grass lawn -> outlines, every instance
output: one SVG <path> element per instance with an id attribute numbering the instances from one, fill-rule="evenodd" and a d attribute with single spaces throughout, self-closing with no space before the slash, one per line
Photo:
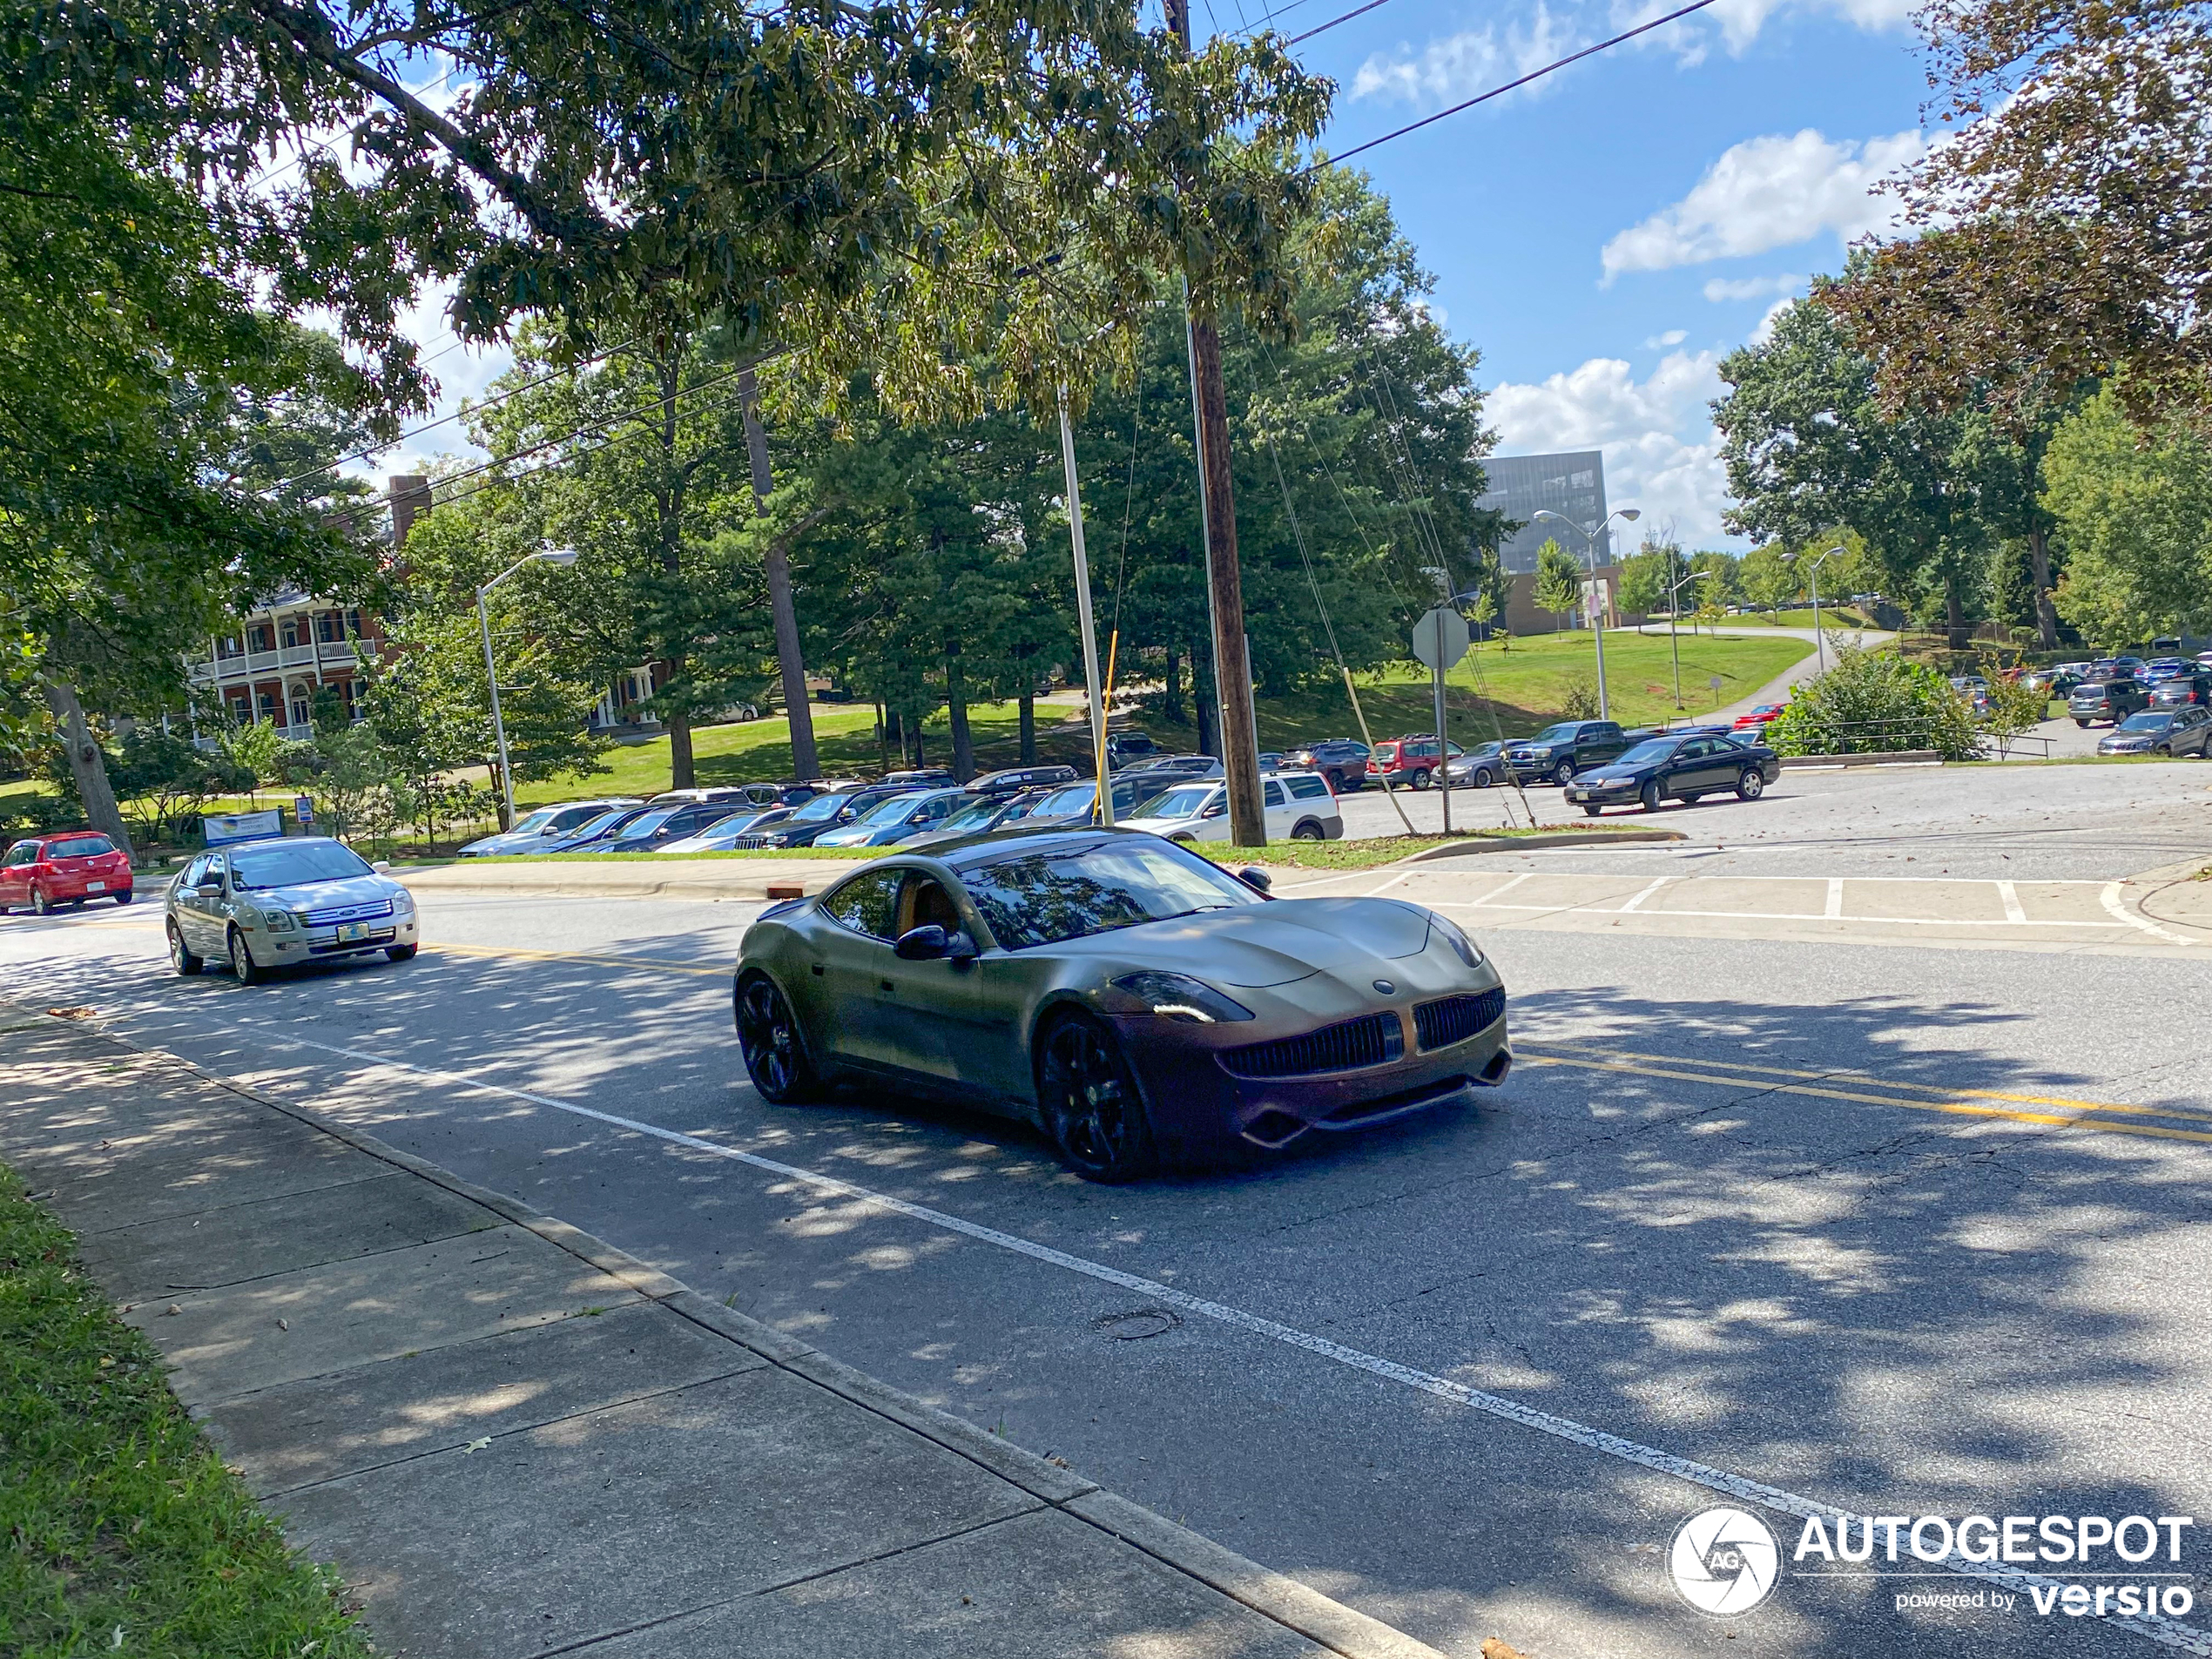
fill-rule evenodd
<path id="1" fill-rule="evenodd" d="M 1527 638 L 1470 653 L 1447 678 L 1447 719 L 1455 739 L 1468 743 L 1526 736 L 1557 718 L 1571 687 L 1595 668 L 1591 637 L 1580 631 Z M 1681 642 L 1683 682 L 1690 715 L 1743 698 L 1780 675 L 1808 654 L 1804 642 L 1785 637 L 1697 637 L 1683 634 Z M 773 718 L 704 728 L 693 733 L 695 769 L 701 786 L 772 780 L 791 775 L 787 723 Z M 1613 631 L 1607 636 L 1608 678 L 1614 716 L 1631 725 L 1676 717 L 1668 638 Z M 668 743 L 660 738 L 620 747 L 606 757 L 613 770 L 586 779 L 524 785 L 517 791 L 518 807 L 601 793 L 650 796 L 668 786 Z M 1325 736 L 1359 734 L 1340 681 L 1258 703 L 1261 746 L 1281 749 Z M 1375 738 L 1430 729 L 1433 709 L 1426 671 L 1404 664 L 1359 686 L 1361 700 Z M 813 720 L 825 775 L 875 774 L 882 766 L 869 707 L 817 704 Z M 969 717 L 980 766 L 987 769 L 1019 764 L 1017 706 L 1010 703 L 972 707 Z M 1068 705 L 1041 705 L 1036 711 L 1040 759 L 1089 765 L 1088 729 Z M 1196 727 L 1149 716 L 1142 724 L 1169 747 L 1195 748 Z M 950 759 L 948 725 L 941 711 L 924 726 L 925 758 L 934 765 Z M 1716 699 L 1706 683 L 1715 675 L 1723 682 Z"/>
<path id="2" fill-rule="evenodd" d="M 152 1345 L 118 1318 L 96 1285 L 76 1266 L 73 1236 L 26 1197 L 19 1178 L 0 1166 L 0 1654 L 36 1656 L 119 1653 L 365 1659 L 373 1649 L 339 1601 L 337 1581 L 289 1551 L 279 1525 L 254 1504 L 171 1394 Z"/>

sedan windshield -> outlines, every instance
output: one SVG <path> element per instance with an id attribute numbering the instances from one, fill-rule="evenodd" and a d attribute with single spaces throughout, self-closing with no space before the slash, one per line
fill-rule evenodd
<path id="1" fill-rule="evenodd" d="M 1001 802 L 988 800 L 981 800 L 964 806 L 946 818 L 939 826 L 940 831 L 948 833 L 963 833 L 980 830 L 988 826 L 1001 809 Z"/>
<path id="2" fill-rule="evenodd" d="M 2146 711 L 2134 714 L 2121 723 L 2119 729 L 2122 731 L 2160 732 L 2168 729 L 2172 724 L 2175 717 L 2171 713 Z"/>
<path id="3" fill-rule="evenodd" d="M 1679 739 L 1648 741 L 1637 744 L 1623 753 L 1614 765 L 1627 766 L 1635 766 L 1657 763 L 1668 759 L 1674 752 Z"/>
<path id="4" fill-rule="evenodd" d="M 285 845 L 273 844 L 237 850 L 231 854 L 234 887 L 240 889 L 266 889 L 372 874 L 370 866 L 346 847 L 332 842 L 314 841 Z"/>
<path id="5" fill-rule="evenodd" d="M 1195 854 L 1148 839 L 1118 837 L 1064 853 L 1018 856 L 962 872 L 969 893 L 997 941 L 1009 950 L 1054 943 L 1203 911 L 1264 902 L 1262 896 L 1240 880 Z"/>
<path id="6" fill-rule="evenodd" d="M 1147 802 L 1132 816 L 1169 819 L 1187 818 L 1197 815 L 1217 792 L 1214 785 L 1207 784 L 1171 788 Z"/>
<path id="7" fill-rule="evenodd" d="M 593 838 L 610 828 L 634 809 L 617 809 L 605 813 L 573 830 L 564 839 L 583 840 Z"/>
<path id="8" fill-rule="evenodd" d="M 624 827 L 625 837 L 649 834 L 675 815 L 682 808 L 672 806 L 646 813 Z"/>
<path id="9" fill-rule="evenodd" d="M 512 833 L 522 834 L 535 832 L 545 826 L 561 809 L 549 806 L 536 809 L 515 825 Z"/>
<path id="10" fill-rule="evenodd" d="M 850 798 L 847 794 L 832 793 L 819 796 L 808 802 L 795 813 L 791 822 L 813 823 L 834 819 Z"/>
<path id="11" fill-rule="evenodd" d="M 880 826 L 905 821 L 926 797 L 918 793 L 893 796 L 884 799 L 856 819 L 857 824 Z"/>

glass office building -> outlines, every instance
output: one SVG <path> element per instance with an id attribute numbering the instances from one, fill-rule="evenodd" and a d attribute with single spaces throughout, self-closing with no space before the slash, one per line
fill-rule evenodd
<path id="1" fill-rule="evenodd" d="M 1586 530 L 1596 530 L 1595 563 L 1602 566 L 1614 563 L 1601 451 L 1588 451 L 1537 455 L 1489 457 L 1483 462 L 1490 488 L 1480 504 L 1523 525 L 1499 548 L 1505 571 L 1521 576 L 1536 570 L 1538 550 L 1548 538 L 1554 537 L 1581 563 L 1588 557 L 1581 537 L 1554 522 L 1534 518 L 1539 509 L 1558 513 Z"/>

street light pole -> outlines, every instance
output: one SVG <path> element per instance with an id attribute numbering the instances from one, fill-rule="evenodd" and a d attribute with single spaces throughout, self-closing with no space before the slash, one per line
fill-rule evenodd
<path id="1" fill-rule="evenodd" d="M 1596 576 L 1595 550 L 1595 532 L 1548 509 L 1538 509 L 1533 516 L 1534 519 L 1549 519 L 1569 526 L 1583 537 L 1593 584 L 1600 587 L 1600 602 L 1593 607 L 1592 619 L 1595 653 L 1601 718 L 1609 718 L 1609 701 L 1603 649 L 1604 614 L 1603 591 Z M 1608 516 L 1599 529 L 1608 527 L 1615 517 L 1632 523 L 1640 517 L 1640 509 L 1620 509 Z"/>
<path id="2" fill-rule="evenodd" d="M 1097 781 L 1096 808 L 1098 822 L 1111 826 L 1113 819 L 1107 738 L 1107 711 L 1103 704 L 1076 455 L 1064 385 L 1059 393 L 1059 424 L 1069 522 L 1077 605 L 1093 738 L 1095 772 Z"/>
<path id="3" fill-rule="evenodd" d="M 514 804 L 509 755 L 497 686 L 495 659 L 486 598 L 492 590 L 530 563 L 542 562 L 560 566 L 572 565 L 577 556 L 572 550 L 543 550 L 526 556 L 475 590 L 487 672 L 490 711 L 494 723 L 503 806 L 502 829 L 514 827 Z"/>
<path id="4" fill-rule="evenodd" d="M 1681 697 L 1678 641 L 1676 624 L 1678 611 L 1678 595 L 1680 589 L 1696 581 L 1710 577 L 1713 571 L 1692 571 L 1679 582 L 1672 583 L 1668 590 L 1670 646 L 1673 661 L 1674 690 L 1677 711 L 1685 708 Z"/>
<path id="5" fill-rule="evenodd" d="M 1847 546 L 1840 544 L 1831 548 L 1807 564 L 1812 605 L 1817 669 L 1820 673 L 1825 673 L 1824 635 L 1820 622 L 1820 603 L 1817 587 L 1817 570 L 1828 559 L 1848 551 Z M 1795 562 L 1798 556 L 1793 551 L 1782 556 L 1786 562 Z"/>

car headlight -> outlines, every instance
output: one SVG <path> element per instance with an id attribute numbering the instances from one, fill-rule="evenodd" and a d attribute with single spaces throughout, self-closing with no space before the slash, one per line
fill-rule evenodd
<path id="1" fill-rule="evenodd" d="M 1254 1013 L 1217 990 L 1190 976 L 1160 971 L 1144 971 L 1120 976 L 1110 982 L 1110 988 L 1137 1005 L 1116 1009 L 1124 1012 L 1146 1012 L 1198 1023 L 1244 1022 L 1255 1018 Z"/>
<path id="2" fill-rule="evenodd" d="M 280 933 L 296 931 L 299 924 L 293 914 L 279 909 L 264 909 L 260 914 L 260 920 L 269 931 Z"/>
<path id="3" fill-rule="evenodd" d="M 1431 912 L 1431 930 L 1433 934 L 1441 936 L 1467 967 L 1480 969 L 1484 964 L 1484 959 L 1480 950 L 1458 925 L 1447 917 Z"/>
<path id="4" fill-rule="evenodd" d="M 395 914 L 411 914 L 415 908 L 411 892 L 403 887 L 399 887 L 393 894 L 391 900 Z"/>

